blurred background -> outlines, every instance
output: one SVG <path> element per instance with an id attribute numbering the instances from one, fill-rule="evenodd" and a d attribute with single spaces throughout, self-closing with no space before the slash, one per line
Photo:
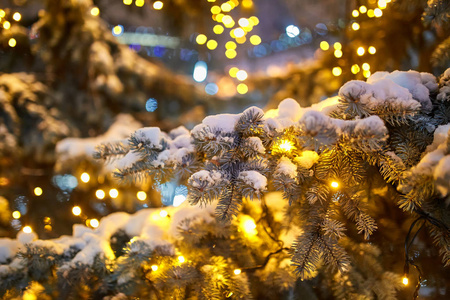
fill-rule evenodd
<path id="1" fill-rule="evenodd" d="M 450 46 L 448 20 L 442 19 L 439 9 L 448 8 L 446 1 L 404 0 L 347 0 L 343 1 L 321 0 L 161 0 L 1 0 L 0 6 L 0 236 L 15 236 L 19 230 L 36 231 L 42 239 L 70 233 L 72 225 L 80 222 L 92 227 L 98 226 L 98 219 L 114 211 L 133 212 L 142 208 L 166 205 L 179 205 L 185 198 L 187 190 L 175 182 L 157 185 L 153 190 L 151 181 L 119 185 L 110 175 L 114 168 L 113 162 L 106 167 L 91 158 L 96 144 L 125 138 L 141 126 L 158 126 L 167 131 L 182 125 L 190 129 L 208 114 L 239 112 L 252 105 L 267 109 L 274 108 L 285 98 L 293 98 L 305 107 L 334 95 L 344 82 L 355 79 L 364 80 L 376 71 L 415 70 L 439 75 L 449 66 Z"/>

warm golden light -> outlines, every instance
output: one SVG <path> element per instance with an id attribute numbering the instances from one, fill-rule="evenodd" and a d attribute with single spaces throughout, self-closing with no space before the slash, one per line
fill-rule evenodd
<path id="1" fill-rule="evenodd" d="M 337 188 L 339 187 L 339 183 L 335 181 L 333 181 L 333 183 L 332 181 L 330 185 L 332 186 L 330 187 Z"/>
<path id="2" fill-rule="evenodd" d="M 81 181 L 85 183 L 89 182 L 90 178 L 90 175 L 88 173 L 84 172 L 85 173 L 82 173 L 80 177 Z"/>
<path id="3" fill-rule="evenodd" d="M 214 15 L 213 14 L 213 18 L 215 16 L 217 22 L 222 22 L 223 18 L 225 15 L 221 13 L 220 14 Z"/>
<path id="4" fill-rule="evenodd" d="M 34 193 L 36 196 L 40 196 L 44 193 L 43 192 L 42 188 L 38 187 L 36 187 L 35 186 Z"/>
<path id="5" fill-rule="evenodd" d="M 82 211 L 80 207 L 78 206 L 74 206 L 72 209 L 72 211 L 73 215 L 78 216 L 80 215 Z"/>
<path id="6" fill-rule="evenodd" d="M 363 5 L 359 7 L 359 11 L 362 13 L 366 13 L 367 11 L 367 7 Z"/>
<path id="7" fill-rule="evenodd" d="M 353 10 L 352 12 L 352 16 L 356 18 L 357 17 L 359 16 L 359 11 L 357 10 Z"/>
<path id="8" fill-rule="evenodd" d="M 110 189 L 109 194 L 110 197 L 113 198 L 117 198 L 119 194 L 118 190 L 114 188 L 112 189 Z"/>
<path id="9" fill-rule="evenodd" d="M 15 211 L 12 213 L 12 217 L 15 219 L 19 219 L 21 217 L 21 213 L 19 211 Z"/>
<path id="10" fill-rule="evenodd" d="M 103 190 L 99 189 L 98 189 L 95 194 L 98 199 L 104 199 L 105 197 L 105 192 Z"/>
<path id="11" fill-rule="evenodd" d="M 375 15 L 375 14 L 373 9 L 369 9 L 367 13 L 367 14 L 369 18 L 373 18 Z"/>
<path id="12" fill-rule="evenodd" d="M 237 72 L 240 70 L 236 67 L 232 67 L 231 69 L 230 67 L 229 74 L 230 76 L 234 78 L 237 76 Z"/>
<path id="13" fill-rule="evenodd" d="M 20 21 L 21 17 L 21 14 L 19 12 L 15 12 L 12 17 L 15 21 Z"/>
<path id="14" fill-rule="evenodd" d="M 156 265 L 152 265 L 151 267 L 152 271 L 157 271 L 158 270 L 158 266 Z"/>
<path id="15" fill-rule="evenodd" d="M 218 6 L 216 5 L 212 7 L 210 11 L 211 11 L 212 14 L 219 14 L 221 12 L 221 8 Z"/>
<path id="16" fill-rule="evenodd" d="M 164 4 L 163 3 L 162 1 L 157 1 L 153 3 L 153 8 L 156 10 L 160 10 L 162 9 Z"/>
<path id="17" fill-rule="evenodd" d="M 24 228 L 22 229 L 24 233 L 29 233 L 27 234 L 32 233 L 33 230 L 32 229 L 30 226 L 24 226 L 26 227 L 22 227 Z"/>
<path id="18" fill-rule="evenodd" d="M 145 3 L 145 1 L 143 0 L 136 0 L 135 3 L 136 6 L 138 7 L 142 7 Z"/>
<path id="19" fill-rule="evenodd" d="M 178 256 L 178 260 L 180 263 L 184 263 L 185 261 L 185 260 L 184 256 L 180 256 L 182 255 Z"/>
<path id="20" fill-rule="evenodd" d="M 8 45 L 13 48 L 14 47 L 15 47 L 17 43 L 15 39 L 14 38 L 10 38 L 8 42 Z M 38 194 L 37 196 L 39 196 Z"/>
<path id="21" fill-rule="evenodd" d="M 209 50 L 213 50 L 217 48 L 218 44 L 217 41 L 213 40 L 209 40 L 206 45 Z"/>
<path id="22" fill-rule="evenodd" d="M 238 24 L 242 27 L 246 27 L 249 26 L 249 20 L 245 18 L 242 18 L 238 20 Z"/>
<path id="23" fill-rule="evenodd" d="M 375 54 L 376 52 L 376 48 L 373 46 L 371 46 L 368 48 L 368 52 L 371 54 Z"/>
<path id="24" fill-rule="evenodd" d="M 342 57 L 343 53 L 341 50 L 335 50 L 334 53 L 335 57 L 339 58 Z"/>
<path id="25" fill-rule="evenodd" d="M 240 38 L 244 36 L 245 34 L 244 30 L 241 28 L 237 28 L 234 30 L 234 34 L 236 38 Z"/>
<path id="26" fill-rule="evenodd" d="M 325 51 L 329 49 L 329 43 L 325 41 L 321 41 L 320 44 L 320 48 Z"/>
<path id="27" fill-rule="evenodd" d="M 235 269 L 234 272 L 235 275 L 237 275 L 241 274 L 241 269 Z"/>
<path id="28" fill-rule="evenodd" d="M 342 48 L 342 44 L 338 42 L 335 42 L 334 45 L 333 44 L 335 50 L 341 50 Z"/>
<path id="29" fill-rule="evenodd" d="M 366 50 L 362 47 L 358 47 L 357 50 L 357 55 L 360 56 L 364 55 L 365 51 Z"/>
<path id="30" fill-rule="evenodd" d="M 255 16 L 253 16 L 249 18 L 249 23 L 250 21 L 253 25 L 254 26 L 258 25 L 259 23 L 259 19 Z"/>
<path id="31" fill-rule="evenodd" d="M 352 25 L 352 29 L 355 31 L 359 30 L 360 29 L 360 25 L 358 23 L 354 22 Z"/>
<path id="32" fill-rule="evenodd" d="M 162 218 L 164 218 L 168 216 L 168 212 L 165 210 L 161 210 L 159 214 Z"/>
<path id="33" fill-rule="evenodd" d="M 222 34 L 224 30 L 223 26 L 218 24 L 213 27 L 213 32 L 216 34 Z"/>
<path id="34" fill-rule="evenodd" d="M 402 278 L 402 282 L 405 286 L 408 285 L 409 281 L 407 277 L 406 276 Z"/>
<path id="35" fill-rule="evenodd" d="M 234 49 L 227 49 L 225 53 L 225 54 L 228 59 L 232 59 L 236 57 L 237 53 Z"/>
<path id="36" fill-rule="evenodd" d="M 132 4 L 132 0 L 123 0 L 123 3 L 126 5 L 131 5 Z"/>
<path id="37" fill-rule="evenodd" d="M 202 45 L 206 43 L 207 39 L 207 37 L 203 34 L 199 34 L 196 38 L 196 40 L 197 44 Z"/>
<path id="38" fill-rule="evenodd" d="M 366 70 L 370 70 L 370 65 L 367 63 L 363 63 L 362 68 L 362 69 L 366 71 Z"/>
<path id="39" fill-rule="evenodd" d="M 282 152 L 289 152 L 294 149 L 294 143 L 289 140 L 283 140 L 277 145 L 279 149 Z"/>
<path id="40" fill-rule="evenodd" d="M 237 92 L 240 94 L 246 94 L 248 91 L 248 86 L 246 84 L 242 83 L 241 83 L 237 85 Z"/>
<path id="41" fill-rule="evenodd" d="M 256 230 L 256 225 L 254 221 L 251 219 L 247 220 L 246 220 L 243 225 L 246 232 L 250 232 L 254 230 L 255 228 Z"/>
<path id="42" fill-rule="evenodd" d="M 223 12 L 227 12 L 231 11 L 232 8 L 230 4 L 228 3 L 224 3 L 221 5 L 221 9 Z"/>
<path id="43" fill-rule="evenodd" d="M 238 38 L 237 36 L 236 38 L 236 42 L 240 44 L 242 44 L 246 42 L 246 37 L 245 36 Z"/>
<path id="44" fill-rule="evenodd" d="M 235 23 L 231 16 L 227 15 L 225 15 L 222 19 L 222 23 L 223 23 L 225 27 L 230 28 L 234 26 L 235 24 Z"/>
<path id="45" fill-rule="evenodd" d="M 247 79 L 248 75 L 246 71 L 244 70 L 239 70 L 236 74 L 236 78 L 241 81 L 245 81 L 243 80 Z"/>
<path id="46" fill-rule="evenodd" d="M 370 77 L 371 73 L 369 70 L 365 70 L 364 72 L 363 70 L 363 76 L 366 78 Z"/>
<path id="47" fill-rule="evenodd" d="M 257 35 L 252 35 L 250 38 L 250 43 L 253 45 L 259 45 L 261 42 L 261 38 Z"/>
<path id="48" fill-rule="evenodd" d="M 351 71 L 353 74 L 357 74 L 360 70 L 359 66 L 356 64 L 354 64 L 353 66 L 352 64 Z"/>
<path id="49" fill-rule="evenodd" d="M 0 16 L 1 18 L 5 17 L 6 13 L 3 9 L 0 9 Z"/>
<path id="50" fill-rule="evenodd" d="M 225 48 L 228 49 L 235 50 L 237 46 L 235 42 L 231 41 L 230 41 L 225 44 Z"/>
<path id="51" fill-rule="evenodd" d="M 136 195 L 138 199 L 138 200 L 143 201 L 145 201 L 147 197 L 147 196 L 146 192 L 142 191 L 138 191 Z"/>
<path id="52" fill-rule="evenodd" d="M 89 223 L 91 227 L 96 228 L 99 226 L 99 222 L 98 220 L 94 218 L 95 219 L 90 219 Z"/>
<path id="53" fill-rule="evenodd" d="M 97 7 L 93 7 L 90 12 L 92 16 L 98 16 L 100 12 L 99 8 Z"/>
<path id="54" fill-rule="evenodd" d="M 11 25 L 12 24 L 8 21 L 5 21 L 3 24 L 3 28 L 7 30 L 10 29 Z"/>
<path id="55" fill-rule="evenodd" d="M 378 7 L 381 9 L 385 9 L 387 7 L 387 3 L 386 0 L 378 0 Z"/>
<path id="56" fill-rule="evenodd" d="M 342 73 L 342 69 L 339 67 L 334 67 L 332 70 L 332 74 L 337 77 L 338 75 L 339 77 Z"/>
<path id="57" fill-rule="evenodd" d="M 118 25 L 113 27 L 113 31 L 114 35 L 120 35 L 123 31 L 123 27 Z"/>
<path id="58" fill-rule="evenodd" d="M 378 18 L 382 16 L 383 14 L 382 10 L 380 8 L 376 8 L 374 11 L 374 13 L 375 17 L 379 17 Z"/>

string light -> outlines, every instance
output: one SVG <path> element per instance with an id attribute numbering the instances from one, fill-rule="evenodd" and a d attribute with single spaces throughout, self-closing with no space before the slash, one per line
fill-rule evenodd
<path id="1" fill-rule="evenodd" d="M 253 2 L 250 0 L 243 0 L 242 3 L 241 3 L 244 8 L 248 9 L 253 7 Z"/>
<path id="2" fill-rule="evenodd" d="M 237 275 L 241 274 L 241 269 L 235 269 L 234 272 L 235 275 Z"/>
<path id="3" fill-rule="evenodd" d="M 137 195 L 138 200 L 143 201 L 145 201 L 147 197 L 147 196 L 146 192 L 142 191 L 138 191 L 136 195 Z"/>
<path id="4" fill-rule="evenodd" d="M 242 27 L 246 27 L 250 25 L 248 24 L 250 24 L 248 19 L 244 18 L 242 18 L 238 20 L 238 24 Z"/>
<path id="5" fill-rule="evenodd" d="M 356 22 L 354 22 L 351 27 L 352 27 L 353 30 L 356 31 L 360 29 L 360 25 Z"/>
<path id="6" fill-rule="evenodd" d="M 339 187 L 339 183 L 335 181 L 332 181 L 334 182 L 330 182 L 332 183 L 330 184 L 332 188 L 338 188 Z"/>
<path id="7" fill-rule="evenodd" d="M 223 23 L 225 27 L 230 28 L 232 28 L 235 24 L 235 23 L 231 16 L 227 15 L 225 15 L 222 19 L 222 23 Z"/>
<path id="8" fill-rule="evenodd" d="M 352 16 L 356 18 L 357 17 L 359 16 L 359 11 L 357 10 L 353 10 L 352 12 Z"/>
<path id="9" fill-rule="evenodd" d="M 237 29 L 233 30 L 235 37 L 240 38 L 244 36 L 245 34 L 244 30 L 241 28 L 235 28 Z"/>
<path id="10" fill-rule="evenodd" d="M 370 65 L 367 63 L 363 63 L 362 68 L 362 69 L 366 71 L 370 69 Z"/>
<path id="11" fill-rule="evenodd" d="M 114 188 L 112 189 L 110 189 L 109 194 L 110 197 L 113 198 L 117 198 L 119 194 L 118 190 Z"/>
<path id="12" fill-rule="evenodd" d="M 246 71 L 244 70 L 239 70 L 236 74 L 236 78 L 241 81 L 245 81 L 243 80 L 247 79 L 248 75 Z"/>
<path id="13" fill-rule="evenodd" d="M 151 267 L 152 271 L 157 271 L 158 270 L 158 266 L 156 265 L 152 265 Z"/>
<path id="14" fill-rule="evenodd" d="M 218 44 L 217 41 L 213 40 L 209 40 L 206 45 L 209 50 L 213 50 L 217 48 Z"/>
<path id="15" fill-rule="evenodd" d="M 8 21 L 5 21 L 3 24 L 3 28 L 7 30 L 10 29 L 11 25 L 12 24 Z"/>
<path id="16" fill-rule="evenodd" d="M 211 13 L 216 15 L 220 13 L 221 12 L 221 8 L 218 6 L 216 5 L 212 7 L 210 11 L 211 11 Z"/>
<path id="17" fill-rule="evenodd" d="M 112 31 L 113 35 L 118 36 L 119 36 L 123 33 L 124 29 L 125 28 L 121 25 L 117 25 L 113 27 Z"/>
<path id="18" fill-rule="evenodd" d="M 6 13 L 3 9 L 0 9 L 0 16 L 1 18 L 5 17 Z"/>
<path id="19" fill-rule="evenodd" d="M 325 51 L 329 49 L 329 43 L 326 41 L 321 41 L 320 44 L 320 48 Z"/>
<path id="20" fill-rule="evenodd" d="M 164 218 L 168 216 L 168 212 L 165 210 L 161 210 L 159 214 L 162 218 Z"/>
<path id="21" fill-rule="evenodd" d="M 370 77 L 371 73 L 369 70 L 365 70 L 364 72 L 363 70 L 363 76 L 366 78 Z"/>
<path id="22" fill-rule="evenodd" d="M 52 226 L 48 224 L 44 226 L 44 229 L 47 231 L 52 231 Z"/>
<path id="23" fill-rule="evenodd" d="M 97 7 L 93 7 L 90 12 L 92 16 L 98 16 L 100 12 L 99 8 Z"/>
<path id="24" fill-rule="evenodd" d="M 402 279 L 402 282 L 405 286 L 409 284 L 409 281 L 407 277 L 405 275 Z"/>
<path id="25" fill-rule="evenodd" d="M 123 3 L 126 5 L 131 5 L 132 4 L 132 0 L 123 0 Z"/>
<path id="26" fill-rule="evenodd" d="M 35 186 L 34 193 L 36 196 L 40 196 L 44 193 L 43 192 L 42 188 L 38 187 L 36 187 Z"/>
<path id="27" fill-rule="evenodd" d="M 368 52 L 371 54 L 375 54 L 376 52 L 376 48 L 373 46 L 371 46 L 368 48 Z"/>
<path id="28" fill-rule="evenodd" d="M 136 0 L 135 3 L 136 6 L 138 7 L 142 7 L 145 3 L 145 1 L 143 0 Z"/>
<path id="29" fill-rule="evenodd" d="M 80 177 L 81 181 L 85 183 L 89 182 L 90 178 L 90 175 L 88 173 L 84 172 L 85 173 L 82 173 Z"/>
<path id="30" fill-rule="evenodd" d="M 334 45 L 333 44 L 335 50 L 341 50 L 342 48 L 342 44 L 338 42 L 335 42 Z"/>
<path id="31" fill-rule="evenodd" d="M 178 255 L 178 260 L 180 263 L 184 263 L 185 261 L 185 260 L 184 256 L 180 255 L 179 257 Z"/>
<path id="32" fill-rule="evenodd" d="M 202 45 L 206 43 L 207 39 L 207 37 L 203 34 L 199 34 L 196 38 L 196 40 L 197 44 Z"/>
<path id="33" fill-rule="evenodd" d="M 15 12 L 12 17 L 15 21 L 20 21 L 21 17 L 21 14 L 19 12 Z"/>
<path id="34" fill-rule="evenodd" d="M 15 211 L 12 213 L 12 217 L 15 219 L 19 219 L 21 217 L 21 213 L 19 211 Z"/>
<path id="35" fill-rule="evenodd" d="M 335 50 L 334 53 L 335 57 L 339 58 L 342 57 L 343 53 L 341 50 Z"/>
<path id="36" fill-rule="evenodd" d="M 261 38 L 257 35 L 252 35 L 250 38 L 250 42 L 252 45 L 256 45 L 255 46 L 260 44 L 261 42 Z"/>
<path id="37" fill-rule="evenodd" d="M 339 67 L 334 67 L 332 70 L 332 74 L 337 77 L 338 75 L 339 77 L 342 73 L 342 69 Z"/>
<path id="38" fill-rule="evenodd" d="M 72 209 L 72 211 L 73 215 L 78 216 L 80 215 L 82 211 L 80 207 L 78 206 L 74 206 Z"/>
<path id="39" fill-rule="evenodd" d="M 375 14 L 373 9 L 369 9 L 367 12 L 368 17 L 371 18 L 375 17 Z"/>
<path id="40" fill-rule="evenodd" d="M 223 3 L 221 6 L 221 9 L 222 11 L 227 12 L 231 11 L 232 8 L 230 4 L 226 2 L 227 3 Z"/>
<path id="41" fill-rule="evenodd" d="M 218 13 L 215 17 L 217 22 L 222 22 L 223 18 L 225 15 L 221 13 L 219 15 Z M 214 15 L 213 16 L 214 18 Z"/>
<path id="42" fill-rule="evenodd" d="M 256 225 L 254 219 L 249 216 L 245 215 L 244 215 L 240 218 L 242 218 L 241 222 L 241 226 L 246 235 L 251 236 L 253 236 L 257 234 Z"/>
<path id="43" fill-rule="evenodd" d="M 377 7 L 374 11 L 374 16 L 378 18 L 382 16 L 383 14 L 382 10 L 378 8 Z"/>
<path id="44" fill-rule="evenodd" d="M 104 199 L 105 197 L 105 193 L 102 189 L 98 189 L 95 194 L 98 199 Z"/>
<path id="45" fill-rule="evenodd" d="M 224 30 L 223 26 L 218 24 L 213 27 L 213 32 L 216 34 L 222 34 Z"/>
<path id="46" fill-rule="evenodd" d="M 259 19 L 255 16 L 251 16 L 249 19 L 249 23 L 250 21 L 253 25 L 254 26 L 258 25 L 259 23 Z"/>
<path id="47" fill-rule="evenodd" d="M 367 7 L 363 5 L 359 7 L 359 11 L 362 13 L 366 13 L 367 11 Z"/>
<path id="48" fill-rule="evenodd" d="M 22 227 L 24 228 L 22 229 L 24 233 L 29 233 L 27 234 L 32 233 L 33 230 L 32 229 L 30 226 L 24 226 L 26 227 Z"/>
<path id="49" fill-rule="evenodd" d="M 386 0 L 378 0 L 378 7 L 381 9 L 385 9 L 387 7 L 387 3 Z"/>
<path id="50" fill-rule="evenodd" d="M 283 140 L 282 140 L 277 144 L 276 145 L 277 150 L 281 152 L 288 153 L 295 149 L 295 147 L 292 141 L 285 139 Z"/>
<path id="51" fill-rule="evenodd" d="M 225 54 L 228 59 L 232 59 L 236 57 L 237 54 L 235 50 L 233 49 L 227 49 L 225 53 Z"/>
<path id="52" fill-rule="evenodd" d="M 244 36 L 242 37 L 236 38 L 236 42 L 240 44 L 241 44 L 245 43 L 246 39 L 246 37 Z"/>
<path id="53" fill-rule="evenodd" d="M 94 218 L 95 219 L 90 219 L 89 222 L 90 226 L 94 228 L 97 228 L 99 226 L 99 222 L 98 220 Z"/>
<path id="54" fill-rule="evenodd" d="M 240 94 L 246 94 L 248 91 L 248 86 L 246 84 L 242 83 L 238 84 L 237 88 L 237 92 Z"/>
<path id="55" fill-rule="evenodd" d="M 153 8 L 156 10 L 160 10 L 162 9 L 164 4 L 163 3 L 162 1 L 157 1 L 153 3 Z"/>
<path id="56" fill-rule="evenodd" d="M 235 77 L 237 76 L 237 72 L 240 70 L 236 67 L 232 67 L 231 69 L 230 67 L 229 74 L 230 76 L 234 78 Z"/>
<path id="57" fill-rule="evenodd" d="M 353 74 L 357 74 L 360 70 L 359 66 L 356 64 L 354 64 L 353 66 L 352 64 L 351 71 Z"/>
<path id="58" fill-rule="evenodd" d="M 364 55 L 365 51 L 366 50 L 362 47 L 358 47 L 357 50 L 357 55 L 360 56 Z"/>

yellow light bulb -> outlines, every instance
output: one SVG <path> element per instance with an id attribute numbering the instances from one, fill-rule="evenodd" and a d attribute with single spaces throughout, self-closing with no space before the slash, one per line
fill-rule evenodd
<path id="1" fill-rule="evenodd" d="M 387 3 L 386 0 L 378 0 L 378 7 L 381 9 L 385 9 L 387 7 Z"/>
<path id="2" fill-rule="evenodd" d="M 19 211 L 15 211 L 12 213 L 12 217 L 15 219 L 19 219 L 21 217 L 21 213 Z"/>
<path id="3" fill-rule="evenodd" d="M 88 173 L 84 172 L 85 173 L 82 173 L 80 177 L 81 181 L 85 183 L 89 182 L 90 178 L 90 175 Z"/>
<path id="4" fill-rule="evenodd" d="M 213 50 L 217 48 L 218 44 L 217 41 L 213 40 L 209 40 L 206 45 L 209 50 Z"/>
<path id="5" fill-rule="evenodd" d="M 81 209 L 79 206 L 74 206 L 72 209 L 72 211 L 73 215 L 78 216 L 80 215 L 82 210 Z"/>
<path id="6" fill-rule="evenodd" d="M 135 3 L 136 6 L 138 7 L 142 7 L 145 3 L 145 1 L 143 0 L 136 0 Z"/>
<path id="7" fill-rule="evenodd" d="M 402 278 L 402 282 L 405 286 L 408 285 L 409 281 L 407 277 L 406 276 Z"/>
<path id="8" fill-rule="evenodd" d="M 1 18 L 5 17 L 6 13 L 3 9 L 0 9 L 0 16 Z"/>
<path id="9" fill-rule="evenodd" d="M 357 50 L 357 55 L 360 56 L 364 55 L 365 51 L 366 50 L 362 47 L 358 47 Z"/>
<path id="10" fill-rule="evenodd" d="M 366 71 L 369 70 L 370 70 L 370 65 L 367 63 L 363 63 L 362 68 L 362 69 Z"/>
<path id="11" fill-rule="evenodd" d="M 253 25 L 254 26 L 258 25 L 259 23 L 259 19 L 255 16 L 253 16 L 249 18 L 249 23 L 250 21 Z"/>
<path id="12" fill-rule="evenodd" d="M 373 9 L 369 9 L 367 12 L 367 14 L 369 18 L 373 18 L 375 15 L 374 10 Z"/>
<path id="13" fill-rule="evenodd" d="M 374 10 L 374 13 L 375 17 L 379 18 L 380 17 L 384 14 L 383 13 L 381 9 L 377 8 Z"/>
<path id="14" fill-rule="evenodd" d="M 99 8 L 97 7 L 93 7 L 90 12 L 92 16 L 98 16 L 100 12 Z"/>
<path id="15" fill-rule="evenodd" d="M 342 69 L 339 67 L 334 67 L 332 70 L 332 74 L 337 77 L 338 75 L 339 77 L 342 73 Z"/>
<path id="16" fill-rule="evenodd" d="M 342 57 L 343 53 L 341 50 L 335 50 L 334 53 L 335 57 L 339 58 Z"/>
<path id="17" fill-rule="evenodd" d="M 12 24 L 8 21 L 5 21 L 3 24 L 3 28 L 7 30 L 10 29 L 11 25 Z"/>
<path id="18" fill-rule="evenodd" d="M 162 9 L 164 4 L 163 3 L 162 1 L 157 1 L 153 3 L 153 8 L 156 10 L 160 10 Z"/>
<path id="19" fill-rule="evenodd" d="M 225 12 L 227 12 L 231 11 L 232 8 L 230 4 L 228 3 L 223 3 L 221 6 L 221 10 Z"/>
<path id="20" fill-rule="evenodd" d="M 211 13 L 214 14 L 219 14 L 221 12 L 221 8 L 218 6 L 216 5 L 211 8 Z"/>
<path id="21" fill-rule="evenodd" d="M 99 189 L 98 189 L 95 194 L 98 199 L 104 199 L 105 197 L 105 192 L 103 190 Z"/>
<path id="22" fill-rule="evenodd" d="M 359 66 L 356 64 L 354 64 L 353 66 L 352 64 L 351 71 L 353 74 L 357 74 L 360 70 Z"/>
<path id="23" fill-rule="evenodd" d="M 226 15 L 222 18 L 222 22 L 225 26 L 225 27 L 229 28 L 233 27 L 235 23 L 231 16 L 227 15 Z"/>
<path id="24" fill-rule="evenodd" d="M 371 73 L 369 70 L 365 70 L 364 72 L 363 70 L 363 76 L 366 78 L 370 77 Z"/>
<path id="25" fill-rule="evenodd" d="M 123 0 L 123 3 L 126 5 L 131 5 L 132 4 L 132 0 Z"/>
<path id="26" fill-rule="evenodd" d="M 17 43 L 15 39 L 14 38 L 10 38 L 8 42 L 8 45 L 13 48 L 14 47 L 15 47 Z M 37 196 L 40 196 L 40 194 L 38 195 L 35 193 Z"/>
<path id="27" fill-rule="evenodd" d="M 36 196 L 40 196 L 44 193 L 43 192 L 42 188 L 38 187 L 36 187 L 35 186 L 34 193 Z"/>
<path id="28" fill-rule="evenodd" d="M 244 227 L 246 231 L 251 231 L 255 229 L 256 227 L 256 225 L 254 221 L 252 220 L 246 220 L 244 223 Z"/>
<path id="29" fill-rule="evenodd" d="M 341 50 L 342 48 L 342 44 L 338 42 L 335 42 L 334 45 L 333 44 L 335 50 Z"/>
<path id="30" fill-rule="evenodd" d="M 236 38 L 236 42 L 239 44 L 242 44 L 246 42 L 246 37 L 244 36 L 242 37 Z"/>
<path id="31" fill-rule="evenodd" d="M 196 40 L 197 44 L 202 45 L 206 43 L 207 39 L 207 37 L 203 34 L 199 34 L 196 38 Z"/>
<path id="32" fill-rule="evenodd" d="M 152 271 L 157 271 L 158 270 L 158 266 L 156 265 L 152 265 L 151 267 Z"/>
<path id="33" fill-rule="evenodd" d="M 146 192 L 142 191 L 138 191 L 136 195 L 137 195 L 138 200 L 143 201 L 145 201 L 147 197 L 147 196 Z"/>
<path id="34" fill-rule="evenodd" d="M 15 12 L 12 17 L 15 21 L 20 21 L 21 17 L 21 14 L 19 12 Z"/>
<path id="35" fill-rule="evenodd" d="M 234 78 L 236 77 L 237 73 L 239 70 L 237 67 L 232 67 L 231 69 L 230 67 L 229 74 L 230 76 Z"/>
<path id="36" fill-rule="evenodd" d="M 246 71 L 244 70 L 239 70 L 236 74 L 236 78 L 241 81 L 245 81 L 243 80 L 247 79 L 248 75 Z"/>
<path id="37" fill-rule="evenodd" d="M 159 214 L 162 218 L 164 218 L 168 216 L 168 212 L 165 210 L 161 210 Z"/>
<path id="38" fill-rule="evenodd" d="M 240 18 L 238 21 L 238 24 L 242 27 L 246 27 L 250 25 L 248 24 L 250 24 L 248 19 L 244 18 Z"/>
<path id="39" fill-rule="evenodd" d="M 293 144 L 294 143 L 289 140 L 283 140 L 277 145 L 279 149 L 283 152 L 289 152 L 295 148 Z"/>
<path id="40" fill-rule="evenodd" d="M 367 7 L 363 5 L 359 7 L 359 11 L 362 13 L 366 13 L 367 11 Z"/>
<path id="41" fill-rule="evenodd" d="M 250 43 L 253 45 L 259 45 L 261 42 L 261 38 L 257 35 L 252 35 L 250 38 Z"/>
<path id="42" fill-rule="evenodd" d="M 223 26 L 222 26 L 218 24 L 213 27 L 213 32 L 216 34 L 222 34 L 224 30 Z"/>
<path id="43" fill-rule="evenodd" d="M 371 54 L 375 54 L 376 52 L 376 48 L 373 46 L 371 46 L 368 48 L 368 52 Z"/>
<path id="44" fill-rule="evenodd" d="M 332 181 L 334 182 L 330 182 L 332 183 L 330 184 L 332 188 L 338 188 L 339 187 L 339 183 L 335 181 Z"/>
<path id="45" fill-rule="evenodd" d="M 245 31 L 241 28 L 236 28 L 234 31 L 234 35 L 238 38 L 240 38 L 244 36 L 245 35 Z"/>
<path id="46" fill-rule="evenodd" d="M 240 225 L 243 230 L 248 237 L 254 236 L 258 233 L 256 229 L 256 227 L 257 227 L 253 218 L 247 215 L 243 215 L 239 218 L 241 218 L 241 225 Z"/>
<path id="47" fill-rule="evenodd" d="M 113 31 L 114 35 L 120 35 L 123 31 L 123 27 L 118 25 L 114 27 L 113 26 Z"/>
<path id="48" fill-rule="evenodd" d="M 355 31 L 359 30 L 360 29 L 360 25 L 358 23 L 354 22 L 352 25 L 352 29 Z"/>
<path id="49" fill-rule="evenodd" d="M 94 218 L 95 219 L 90 219 L 89 222 L 90 226 L 94 228 L 97 228 L 99 226 L 99 222 L 98 220 Z"/>
<path id="50" fill-rule="evenodd" d="M 237 88 L 237 92 L 240 94 L 246 94 L 248 91 L 248 86 L 246 84 L 242 83 L 238 84 Z"/>
<path id="51" fill-rule="evenodd" d="M 184 256 L 180 256 L 182 255 L 178 256 L 178 260 L 180 263 L 184 263 L 185 261 L 185 260 Z"/>
<path id="52" fill-rule="evenodd" d="M 117 198 L 119 194 L 118 190 L 114 188 L 112 189 L 110 189 L 109 194 L 110 197 L 113 198 Z"/>
<path id="53" fill-rule="evenodd" d="M 32 229 L 30 226 L 24 226 L 26 227 L 22 227 L 24 228 L 22 229 L 24 233 L 29 233 L 27 234 L 32 233 L 33 230 Z"/>
<path id="54" fill-rule="evenodd" d="M 325 51 L 329 49 L 329 43 L 325 41 L 321 41 L 320 44 L 320 48 Z"/>
<path id="55" fill-rule="evenodd" d="M 237 54 L 235 50 L 233 49 L 227 49 L 225 53 L 225 54 L 228 59 L 232 59 L 236 57 Z"/>
<path id="56" fill-rule="evenodd" d="M 357 10 L 353 10 L 352 12 L 352 16 L 356 18 L 357 17 L 359 16 L 359 11 Z"/>
<path id="57" fill-rule="evenodd" d="M 225 15 L 221 13 L 220 13 L 216 15 L 216 21 L 218 22 L 222 22 L 223 18 Z"/>
<path id="58" fill-rule="evenodd" d="M 234 272 L 235 275 L 237 275 L 241 274 L 241 269 L 235 269 Z"/>

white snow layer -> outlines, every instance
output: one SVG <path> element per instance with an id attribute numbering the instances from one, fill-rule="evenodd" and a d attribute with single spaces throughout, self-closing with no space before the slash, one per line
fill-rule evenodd
<path id="1" fill-rule="evenodd" d="M 243 171 L 239 173 L 238 179 L 242 179 L 245 183 L 253 188 L 257 191 L 262 191 L 266 190 L 267 184 L 267 178 L 263 175 L 256 171 L 250 170 L 252 171 Z"/>
<path id="2" fill-rule="evenodd" d="M 275 175 L 280 174 L 286 175 L 287 176 L 291 178 L 295 178 L 297 174 L 297 166 L 288 158 L 284 156 L 279 159 L 277 167 L 275 171 Z"/>

